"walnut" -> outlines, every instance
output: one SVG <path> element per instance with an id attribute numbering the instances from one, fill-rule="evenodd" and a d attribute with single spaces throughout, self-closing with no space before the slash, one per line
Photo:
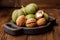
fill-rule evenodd
<path id="1" fill-rule="evenodd" d="M 36 19 L 38 19 L 42 18 L 42 17 L 44 13 L 44 11 L 42 10 L 38 10 L 35 15 L 36 15 Z"/>
<path id="2" fill-rule="evenodd" d="M 26 27 L 31 28 L 35 26 L 36 26 L 36 19 L 32 18 L 31 18 L 27 20 L 26 23 Z"/>
<path id="3" fill-rule="evenodd" d="M 26 21 L 26 19 L 24 15 L 22 15 L 18 17 L 16 21 L 16 24 L 19 26 L 24 26 Z"/>
<path id="4" fill-rule="evenodd" d="M 46 19 L 44 18 L 39 19 L 37 21 L 37 25 L 40 26 L 44 25 L 46 23 Z"/>

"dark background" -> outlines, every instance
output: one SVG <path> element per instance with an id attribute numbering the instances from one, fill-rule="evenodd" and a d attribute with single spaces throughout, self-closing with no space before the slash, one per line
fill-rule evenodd
<path id="1" fill-rule="evenodd" d="M 3 7 L 17 7 L 17 8 L 22 6 L 20 5 L 24 5 L 24 6 L 28 4 L 29 3 L 35 3 L 39 5 L 39 7 L 46 8 L 46 7 L 49 8 L 60 8 L 60 0 L 0 0 L 0 8 Z"/>

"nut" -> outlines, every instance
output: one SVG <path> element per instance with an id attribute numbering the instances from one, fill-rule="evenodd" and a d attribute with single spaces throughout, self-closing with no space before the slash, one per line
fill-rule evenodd
<path id="1" fill-rule="evenodd" d="M 29 14 L 34 14 L 38 8 L 38 5 L 34 3 L 30 3 L 32 4 L 28 4 L 25 8 L 26 13 Z"/>
<path id="2" fill-rule="evenodd" d="M 36 26 L 36 19 L 32 18 L 31 18 L 27 20 L 26 23 L 26 27 L 31 28 L 35 26 Z"/>
<path id="3" fill-rule="evenodd" d="M 26 21 L 26 19 L 24 15 L 22 15 L 18 17 L 16 21 L 16 24 L 19 26 L 24 26 Z"/>
<path id="4" fill-rule="evenodd" d="M 46 23 L 46 19 L 44 18 L 39 19 L 37 21 L 37 25 L 40 26 L 45 24 Z"/>
<path id="5" fill-rule="evenodd" d="M 44 13 L 44 17 L 48 22 L 49 17 L 47 13 Z"/>
<path id="6" fill-rule="evenodd" d="M 17 9 L 13 11 L 12 16 L 12 21 L 16 23 L 16 21 L 18 17 L 18 16 L 23 15 L 25 15 L 23 11 L 21 9 Z"/>
<path id="7" fill-rule="evenodd" d="M 44 12 L 43 10 L 38 10 L 36 13 L 36 19 L 39 19 L 43 16 Z"/>
<path id="8" fill-rule="evenodd" d="M 26 17 L 26 19 L 35 18 L 35 15 L 33 14 L 28 14 Z"/>

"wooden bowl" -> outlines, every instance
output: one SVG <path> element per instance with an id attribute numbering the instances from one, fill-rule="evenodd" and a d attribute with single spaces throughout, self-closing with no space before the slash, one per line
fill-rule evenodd
<path id="1" fill-rule="evenodd" d="M 15 23 L 14 25 L 13 21 L 7 22 L 9 23 L 4 24 L 4 31 L 12 35 L 18 35 L 25 34 L 30 35 L 41 34 L 45 33 L 51 30 L 52 30 L 53 26 L 52 24 L 54 24 L 56 20 L 54 19 L 56 18 L 50 17 L 49 16 L 49 20 L 47 24 L 43 26 L 31 28 L 23 27 L 18 27 Z"/>

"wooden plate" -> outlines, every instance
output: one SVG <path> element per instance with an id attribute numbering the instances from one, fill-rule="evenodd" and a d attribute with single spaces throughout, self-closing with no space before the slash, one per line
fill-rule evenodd
<path id="1" fill-rule="evenodd" d="M 49 16 L 49 20 L 47 24 L 43 26 L 31 28 L 23 27 L 19 27 L 11 21 L 5 24 L 4 25 L 4 31 L 12 35 L 19 35 L 24 34 L 31 35 L 38 34 L 42 34 L 47 32 L 51 30 L 52 30 L 53 26 L 54 25 L 56 20 L 54 19 L 56 18 L 50 17 Z M 52 24 L 53 24 L 53 25 L 52 26 Z"/>

